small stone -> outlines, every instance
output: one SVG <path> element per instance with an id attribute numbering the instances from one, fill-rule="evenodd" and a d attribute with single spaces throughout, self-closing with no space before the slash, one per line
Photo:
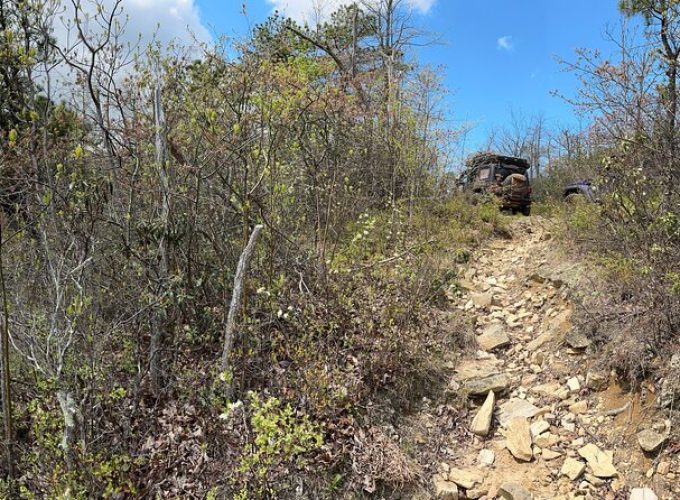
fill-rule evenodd
<path id="1" fill-rule="evenodd" d="M 546 432 L 534 438 L 534 443 L 542 448 L 548 448 L 554 446 L 560 442 L 560 438 L 556 435 L 548 432 Z"/>
<path id="2" fill-rule="evenodd" d="M 549 461 L 556 459 L 562 456 L 562 453 L 556 452 L 552 450 L 548 449 L 542 449 L 542 451 L 541 456 L 544 460 Z"/>
<path id="3" fill-rule="evenodd" d="M 584 400 L 573 404 L 568 407 L 569 411 L 574 414 L 578 415 L 586 413 L 588 408 L 587 403 L 588 402 Z"/>
<path id="4" fill-rule="evenodd" d="M 569 457 L 565 459 L 559 474 L 566 476 L 573 481 L 577 480 L 583 473 L 586 467 L 586 464 L 580 461 Z"/>
<path id="5" fill-rule="evenodd" d="M 577 377 L 573 377 L 567 380 L 567 385 L 569 389 L 570 392 L 574 393 L 579 391 L 580 389 L 580 384 Z"/>
<path id="6" fill-rule="evenodd" d="M 586 376 L 586 387 L 594 391 L 602 391 L 606 389 L 608 385 L 608 378 L 607 374 L 601 372 L 593 371 L 589 371 Z"/>
<path id="7" fill-rule="evenodd" d="M 581 332 L 573 330 L 567 334 L 565 338 L 566 343 L 572 348 L 577 350 L 586 349 L 591 343 L 589 339 Z"/>
<path id="8" fill-rule="evenodd" d="M 637 435 L 638 442 L 641 448 L 646 452 L 651 453 L 655 451 L 664 443 L 667 438 L 667 436 L 658 433 L 650 429 L 641 430 Z"/>
<path id="9" fill-rule="evenodd" d="M 458 488 L 456 484 L 450 481 L 438 479 L 434 481 L 435 491 L 436 498 L 442 500 L 459 500 L 459 495 Z"/>
<path id="10" fill-rule="evenodd" d="M 495 460 L 495 452 L 489 449 L 483 449 L 479 452 L 477 460 L 480 465 L 489 466 L 493 464 Z"/>
<path id="11" fill-rule="evenodd" d="M 487 436 L 490 430 L 495 400 L 495 395 L 493 391 L 489 391 L 486 399 L 482 406 L 474 418 L 471 424 L 471 432 L 479 436 Z"/>
<path id="12" fill-rule="evenodd" d="M 530 425 L 530 430 L 532 437 L 536 437 L 545 432 L 549 430 L 550 425 L 547 421 L 543 420 L 539 420 Z"/>
<path id="13" fill-rule="evenodd" d="M 474 487 L 477 483 L 483 483 L 483 477 L 478 474 L 474 472 L 469 471 L 455 468 L 452 468 L 448 475 L 448 480 L 452 482 L 465 489 L 470 489 Z"/>
<path id="14" fill-rule="evenodd" d="M 585 459 L 592 470 L 593 473 L 596 477 L 605 478 L 617 477 L 618 473 L 612 462 L 612 455 L 604 452 L 595 445 L 591 443 L 578 450 L 579 455 Z"/>
<path id="15" fill-rule="evenodd" d="M 602 479 L 598 478 L 592 474 L 586 473 L 585 476 L 586 481 L 587 481 L 592 485 L 596 487 L 601 487 L 605 485 L 607 483 Z"/>
<path id="16" fill-rule="evenodd" d="M 648 488 L 633 488 L 630 492 L 629 500 L 658 500 L 658 498 L 654 491 Z"/>
<path id="17" fill-rule="evenodd" d="M 498 303 L 494 296 L 491 292 L 487 292 L 483 293 L 471 293 L 470 298 L 472 302 L 476 307 L 481 308 L 490 308 L 491 306 L 498 305 Z"/>
<path id="18" fill-rule="evenodd" d="M 529 423 L 527 418 L 522 417 L 514 417 L 507 422 L 506 446 L 513 456 L 519 460 L 528 462 L 532 460 L 533 455 L 532 450 L 532 442 Z"/>
<path id="19" fill-rule="evenodd" d="M 669 473 L 671 464 L 666 461 L 662 461 L 658 464 L 656 472 L 661 475 L 665 475 Z"/>
<path id="20" fill-rule="evenodd" d="M 505 483 L 498 489 L 498 496 L 505 500 L 533 500 L 533 497 L 529 491 L 520 485 L 516 483 Z"/>

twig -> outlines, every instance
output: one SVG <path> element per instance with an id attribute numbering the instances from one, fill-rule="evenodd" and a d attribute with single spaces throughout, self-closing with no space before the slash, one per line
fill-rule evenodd
<path id="1" fill-rule="evenodd" d="M 629 400 L 626 404 L 619 408 L 617 408 L 604 412 L 605 417 L 606 416 L 615 416 L 620 414 L 627 410 L 631 405 L 632 404 Z"/>

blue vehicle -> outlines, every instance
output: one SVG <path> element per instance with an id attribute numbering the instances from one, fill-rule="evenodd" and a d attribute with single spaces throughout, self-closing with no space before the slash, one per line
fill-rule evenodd
<path id="1" fill-rule="evenodd" d="M 584 180 L 580 180 L 569 184 L 563 189 L 563 199 L 568 203 L 576 203 L 584 201 L 593 203 L 598 201 L 595 195 L 595 189 L 590 181 Z"/>

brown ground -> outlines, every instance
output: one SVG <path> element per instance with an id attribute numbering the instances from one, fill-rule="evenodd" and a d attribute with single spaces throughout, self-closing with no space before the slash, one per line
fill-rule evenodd
<path id="1" fill-rule="evenodd" d="M 495 498 L 498 487 L 509 481 L 521 484 L 536 499 L 604 498 L 609 499 L 628 498 L 630 488 L 649 487 L 662 499 L 680 498 L 680 482 L 675 479 L 680 470 L 677 458 L 664 448 L 653 457 L 643 453 L 637 441 L 636 433 L 649 427 L 666 434 L 669 424 L 655 406 L 655 395 L 648 389 L 632 394 L 616 383 L 612 374 L 606 374 L 602 388 L 586 387 L 586 374 L 597 366 L 597 354 L 590 349 L 574 350 L 565 341 L 565 335 L 573 331 L 570 320 L 573 298 L 581 292 L 587 292 L 588 282 L 579 279 L 579 266 L 558 254 L 547 223 L 538 217 L 514 221 L 511 240 L 494 240 L 464 269 L 461 284 L 466 290 L 452 299 L 456 307 L 472 315 L 478 335 L 491 323 L 500 323 L 510 339 L 510 344 L 487 352 L 478 350 L 452 361 L 457 372 L 448 395 L 465 393 L 465 379 L 480 371 L 509 373 L 512 380 L 509 389 L 497 396 L 491 432 L 485 439 L 469 433 L 469 425 L 483 400 L 467 399 L 468 412 L 459 412 L 466 400 L 460 399 L 449 403 L 425 401 L 422 412 L 414 416 L 402 428 L 405 441 L 427 449 L 424 453 L 432 462 L 424 473 L 431 476 L 429 491 L 418 494 L 419 499 L 433 496 L 435 480 L 449 480 L 449 468 L 463 469 L 477 474 L 481 480 L 470 493 L 460 488 L 461 498 Z M 545 418 L 556 443 L 545 448 L 562 455 L 549 461 L 543 458 L 544 449 L 534 445 L 532 462 L 519 462 L 506 448 L 505 429 L 499 424 L 500 406 L 511 398 L 524 399 L 539 409 L 539 414 L 529 419 L 530 424 Z M 585 462 L 576 451 L 591 442 L 602 451 L 612 453 L 618 477 L 605 479 L 594 478 L 589 464 L 579 479 L 571 480 L 559 472 L 567 456 Z M 479 451 L 484 448 L 495 451 L 495 461 L 490 467 L 477 463 Z M 588 403 L 585 414 L 570 413 L 569 406 L 582 401 Z M 569 391 L 566 383 L 572 377 L 578 377 L 581 390 Z M 549 340 L 537 349 L 530 349 L 530 342 L 541 336 Z M 553 383 L 552 391 L 541 394 L 534 392 L 534 387 Z M 480 294 L 491 294 L 493 305 L 484 305 Z M 621 408 L 630 402 L 629 406 L 617 415 L 607 415 L 608 411 Z"/>

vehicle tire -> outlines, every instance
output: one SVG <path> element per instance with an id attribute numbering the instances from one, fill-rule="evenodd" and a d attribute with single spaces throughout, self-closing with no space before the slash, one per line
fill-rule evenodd
<path id="1" fill-rule="evenodd" d="M 526 216 L 530 216 L 531 212 L 531 206 L 529 205 L 530 206 L 526 206 L 521 209 L 523 215 Z"/>
<path id="2" fill-rule="evenodd" d="M 586 199 L 586 198 L 583 194 L 575 192 L 569 194 L 564 198 L 565 202 L 569 204 L 574 205 L 585 203 Z"/>

